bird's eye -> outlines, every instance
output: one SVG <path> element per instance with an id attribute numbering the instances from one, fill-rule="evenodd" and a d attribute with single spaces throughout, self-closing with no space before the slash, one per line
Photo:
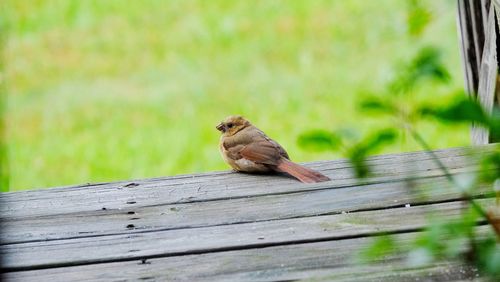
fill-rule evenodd
<path id="1" fill-rule="evenodd" d="M 229 123 L 227 124 L 228 128 L 232 128 L 233 126 L 233 124 L 231 123 Z"/>

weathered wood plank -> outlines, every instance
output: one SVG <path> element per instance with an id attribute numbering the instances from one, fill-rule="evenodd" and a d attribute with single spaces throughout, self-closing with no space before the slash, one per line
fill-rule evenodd
<path id="1" fill-rule="evenodd" d="M 87 264 L 101 262 L 107 262 L 145 258 L 203 253 L 225 250 L 253 248 L 313 241 L 336 240 L 354 237 L 368 236 L 380 232 L 407 232 L 425 227 L 425 216 L 432 212 L 443 218 L 451 220 L 459 216 L 464 206 L 462 202 L 451 202 L 438 204 L 352 213 L 268 221 L 190 229 L 149 232 L 131 235 L 118 235 L 6 245 L 0 247 L 0 253 L 4 259 L 2 267 L 13 269 L 42 268 L 58 266 Z M 478 202 L 486 207 L 495 207 L 495 199 L 483 199 Z"/>
<path id="2" fill-rule="evenodd" d="M 351 264 L 320 268 L 316 265 L 312 267 L 289 266 L 289 264 L 282 263 L 274 269 L 263 268 L 254 270 L 238 269 L 232 270 L 243 272 L 223 273 L 215 273 L 211 270 L 209 275 L 204 275 L 200 273 L 189 273 L 192 267 L 183 264 L 179 267 L 185 267 L 185 273 L 181 273 L 178 269 L 174 273 L 170 272 L 171 267 L 161 273 L 160 265 L 151 270 L 149 263 L 157 263 L 157 260 L 147 261 L 145 266 L 137 272 L 132 272 L 129 268 L 138 269 L 141 262 L 127 263 L 118 263 L 123 269 L 110 265 L 116 272 L 98 267 L 94 270 L 99 273 L 92 273 L 90 269 L 83 267 L 69 268 L 69 273 L 52 269 L 48 270 L 42 270 L 5 273 L 5 281 L 50 281 L 54 282 L 61 281 L 179 281 L 314 281 L 318 282 L 323 281 L 385 281 L 389 282 L 404 281 L 466 281 L 487 282 L 492 281 L 485 278 L 481 278 L 477 269 L 457 262 L 438 262 L 431 266 L 419 268 L 408 268 L 399 260 L 395 266 L 391 263 L 355 266 Z"/>
<path id="3" fill-rule="evenodd" d="M 11 281 L 72 281 L 76 279 L 90 281 L 134 281 L 143 280 L 166 281 L 178 280 L 191 281 L 207 280 L 214 281 L 284 281 L 299 279 L 307 279 L 311 280 L 317 278 L 324 281 L 340 280 L 353 281 L 361 281 L 364 276 L 368 279 L 383 278 L 389 281 L 399 281 L 414 277 L 422 274 L 438 281 L 443 281 L 474 278 L 477 272 L 452 262 L 437 263 L 427 268 L 415 269 L 409 269 L 405 263 L 405 256 L 401 255 L 379 258 L 381 264 L 369 265 L 360 265 L 356 258 L 357 254 L 370 242 L 371 238 L 364 237 L 352 239 L 280 246 L 192 255 L 158 258 L 151 259 L 97 264 L 5 273 L 5 278 Z M 401 247 L 408 246 L 416 233 L 395 235 Z"/>
<path id="4" fill-rule="evenodd" d="M 334 180 L 327 183 L 315 184 L 302 184 L 283 176 L 259 176 L 228 172 L 183 176 L 101 184 L 9 193 L 0 193 L 0 213 L 3 218 L 16 218 L 91 211 L 98 211 L 102 209 L 126 209 L 131 208 L 129 202 L 135 202 L 135 206 L 161 205 L 179 203 L 185 203 L 218 199 L 243 197 L 293 192 L 319 189 L 347 187 L 358 184 L 358 180 L 353 176 L 351 164 L 345 160 L 326 161 L 309 164 L 310 167 L 320 170 Z M 374 177 L 367 179 L 367 183 L 375 183 L 406 178 L 408 176 L 422 176 L 443 175 L 426 152 L 416 152 L 373 157 L 369 162 L 374 166 Z M 435 151 L 442 161 L 448 166 L 452 172 L 468 170 L 474 168 L 467 163 L 464 156 L 468 153 L 458 148 Z M 132 183 L 140 185 L 127 185 Z M 490 146 L 484 149 L 494 148 Z"/>
<path id="5" fill-rule="evenodd" d="M 449 184 L 427 155 L 415 153 L 380 157 L 370 160 L 376 164 L 376 177 L 371 179 L 371 183 L 359 184 L 352 176 L 350 165 L 345 162 L 323 162 L 315 164 L 322 168 L 331 165 L 326 171 L 340 177 L 333 182 L 311 185 L 303 185 L 282 177 L 265 177 L 227 173 L 139 181 L 139 185 L 126 187 L 125 182 L 94 186 L 96 193 L 90 197 L 78 198 L 88 194 L 88 188 L 80 187 L 3 194 L 2 201 L 12 206 L 2 215 L 3 225 L 1 253 L 5 258 L 1 267 L 16 271 L 9 274 L 10 279 L 64 281 L 82 277 L 92 280 L 129 279 L 134 280 L 149 278 L 166 280 L 182 278 L 188 280 L 206 279 L 217 280 L 266 280 L 311 278 L 330 280 L 332 274 L 347 280 L 359 277 L 385 277 L 381 272 L 400 268 L 403 264 L 386 264 L 382 266 L 356 267 L 346 258 L 369 237 L 381 232 L 411 232 L 424 227 L 424 214 L 431 209 L 448 218 L 456 217 L 462 205 L 457 200 L 461 192 L 446 188 Z M 439 152 L 440 158 L 455 172 L 468 171 L 476 169 L 465 162 L 464 152 L 457 150 Z M 187 195 L 198 195 L 206 186 L 198 187 L 208 181 L 209 192 L 197 199 L 183 198 Z M 430 269 L 438 277 L 457 266 Z M 64 204 L 61 209 L 46 202 L 52 198 L 51 193 Z M 339 252 L 324 254 L 331 263 L 324 264 L 320 252 L 326 249 Z M 276 262 L 291 261 L 298 256 L 291 268 L 278 266 Z M 148 191 L 162 191 L 157 197 L 144 196 Z M 404 179 L 413 170 L 420 178 Z M 476 194 L 483 195 L 492 187 L 482 187 Z M 481 204 L 492 205 L 493 199 L 480 199 Z M 262 264 L 258 255 L 263 253 L 268 263 Z M 102 206 L 101 199 L 118 206 Z M 39 202 L 34 205 L 18 206 L 29 201 Z M 20 269 L 48 268 L 42 270 L 20 271 Z M 147 263 L 136 264 L 146 257 Z M 79 203 L 72 211 L 70 204 Z M 138 197 L 128 199 L 134 192 Z M 358 245 L 353 246 L 353 240 L 358 240 Z M 187 193 L 180 187 L 189 187 Z M 324 244 L 322 248 L 315 249 L 319 244 Z M 154 264 L 155 268 L 143 269 Z M 358 272 L 358 276 L 347 275 Z"/>
<path id="6" fill-rule="evenodd" d="M 411 182 L 403 181 L 353 186 L 340 189 L 328 189 L 308 191 L 299 191 L 292 193 L 191 203 L 145 206 L 141 207 L 131 203 L 127 209 L 105 210 L 68 214 L 22 218 L 7 218 L 3 220 L 2 244 L 46 240 L 97 236 L 115 234 L 127 234 L 147 232 L 159 230 L 200 227 L 302 217 L 308 216 L 403 206 L 408 203 L 413 205 L 418 203 L 448 201 L 460 198 L 462 193 L 452 188 L 444 176 L 411 180 Z M 491 192 L 491 187 L 478 187 L 476 195 L 486 195 Z M 415 188 L 409 191 L 408 184 Z"/>
<path id="7" fill-rule="evenodd" d="M 485 277 L 481 277 L 477 268 L 455 262 L 436 262 L 434 265 L 420 268 L 393 267 L 390 263 L 373 266 L 359 266 L 360 269 L 354 267 L 350 268 L 345 268 L 340 271 L 336 270 L 335 272 L 323 270 L 324 274 L 319 271 L 315 272 L 312 280 L 317 282 L 326 281 L 351 281 L 355 282 L 362 281 L 453 281 L 458 282 L 473 281 L 478 282 L 482 281 L 486 282 L 491 280 Z M 310 281 L 307 276 L 300 279 L 305 279 Z"/>

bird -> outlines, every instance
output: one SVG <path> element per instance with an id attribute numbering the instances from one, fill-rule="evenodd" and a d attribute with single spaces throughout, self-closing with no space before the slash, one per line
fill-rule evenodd
<path id="1" fill-rule="evenodd" d="M 221 132 L 219 147 L 223 160 L 235 170 L 240 172 L 257 173 L 266 173 L 275 172 L 286 173 L 304 183 L 314 183 L 328 181 L 331 179 L 318 172 L 298 164 L 291 161 L 288 154 L 282 146 L 270 138 L 262 131 L 250 123 L 251 122 L 239 115 L 233 115 L 226 118 L 215 127 Z"/>

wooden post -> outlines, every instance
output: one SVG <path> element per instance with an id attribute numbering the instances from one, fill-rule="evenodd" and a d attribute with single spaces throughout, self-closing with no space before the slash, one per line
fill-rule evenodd
<path id="1" fill-rule="evenodd" d="M 487 112 L 492 112 L 494 101 L 498 99 L 499 93 L 495 95 L 499 66 L 497 58 L 497 50 L 498 46 L 497 42 L 498 26 L 496 13 L 500 12 L 500 0 L 458 0 L 458 24 L 460 39 L 466 91 L 472 96 L 477 98 Z M 471 132 L 472 143 L 476 145 L 485 144 L 496 140 L 490 140 L 488 130 L 473 124 Z"/>
<path id="2" fill-rule="evenodd" d="M 484 43 L 487 12 L 490 6 L 490 0 L 458 0 L 458 16 L 457 21 L 459 32 L 461 47 L 462 58 L 465 80 L 465 86 L 468 93 L 472 95 L 477 93 L 478 87 L 479 77 L 480 61 L 482 56 Z"/>

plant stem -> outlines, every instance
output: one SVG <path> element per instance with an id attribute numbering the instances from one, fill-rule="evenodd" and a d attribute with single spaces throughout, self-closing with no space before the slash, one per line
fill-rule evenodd
<path id="1" fill-rule="evenodd" d="M 432 159 L 439 167 L 444 173 L 446 177 L 455 187 L 461 187 L 455 180 L 447 168 L 435 154 L 427 143 L 418 132 L 415 131 L 412 127 L 408 127 L 409 131 L 416 142 L 420 144 L 425 151 L 430 154 Z M 494 229 L 496 234 L 500 239 L 500 231 L 499 231 L 494 218 L 487 213 L 467 192 L 463 191 L 462 194 L 466 201 L 468 201 L 477 212 L 488 221 L 488 222 Z"/>
<path id="2" fill-rule="evenodd" d="M 455 183 L 456 184 L 451 174 L 447 168 L 435 154 L 427 143 L 421 136 L 418 132 L 417 132 L 411 127 L 409 127 L 409 130 L 416 142 L 419 143 L 426 152 L 431 155 L 432 159 L 439 167 L 445 174 L 446 178 L 451 182 Z"/>

